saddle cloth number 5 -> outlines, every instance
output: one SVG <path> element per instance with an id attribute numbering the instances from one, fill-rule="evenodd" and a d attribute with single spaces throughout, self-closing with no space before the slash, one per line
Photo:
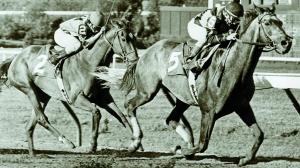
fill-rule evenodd
<path id="1" fill-rule="evenodd" d="M 182 53 L 180 52 L 172 52 L 170 57 L 169 62 L 170 67 L 168 68 L 168 72 L 170 72 L 176 69 L 178 66 L 180 62 L 178 56 Z"/>
<path id="2" fill-rule="evenodd" d="M 33 70 L 33 75 L 45 75 L 45 64 L 47 63 L 48 57 L 47 55 L 40 55 L 37 59 L 38 63 L 36 65 Z"/>

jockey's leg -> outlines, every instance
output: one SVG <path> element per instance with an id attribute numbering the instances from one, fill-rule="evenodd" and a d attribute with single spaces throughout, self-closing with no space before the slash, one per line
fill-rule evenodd
<path id="1" fill-rule="evenodd" d="M 200 70 L 202 68 L 201 65 L 201 57 L 199 60 L 198 54 L 200 54 L 201 50 L 204 45 L 205 41 L 198 41 L 195 45 L 191 52 L 191 53 L 188 58 L 189 59 L 190 59 L 187 64 L 187 69 L 193 71 L 191 72 L 196 72 Z"/>
<path id="2" fill-rule="evenodd" d="M 52 56 L 50 60 L 51 63 L 56 64 L 63 58 L 67 57 L 75 53 L 79 50 L 80 50 L 81 46 L 81 42 L 75 37 L 67 33 L 60 29 L 59 29 L 55 31 L 54 35 L 54 39 L 57 44 L 64 48 L 63 50 L 58 53 L 58 55 Z"/>

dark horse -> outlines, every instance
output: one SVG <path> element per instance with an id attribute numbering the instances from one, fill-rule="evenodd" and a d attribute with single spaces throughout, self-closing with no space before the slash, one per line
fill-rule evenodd
<path id="1" fill-rule="evenodd" d="M 189 90 L 187 79 L 186 75 L 168 75 L 168 69 L 173 51 L 182 51 L 182 45 L 178 43 L 168 40 L 161 40 L 146 50 L 144 55 L 140 57 L 136 67 L 136 72 L 131 81 L 132 85 L 122 85 L 129 93 L 135 86 L 137 92 L 134 97 L 128 100 L 125 105 L 128 114 L 132 125 L 134 140 L 130 147 L 133 152 L 140 146 L 143 135 L 138 121 L 136 117 L 136 111 L 138 107 L 152 100 L 161 88 L 166 89 L 176 97 L 176 104 L 166 121 L 188 144 L 190 148 L 183 148 L 182 153 L 187 156 L 192 155 L 198 152 L 203 152 L 207 149 L 210 137 L 216 120 L 232 112 L 236 112 L 243 122 L 254 131 L 255 140 L 251 149 L 246 155 L 246 157 L 240 160 L 239 165 L 244 165 L 250 162 L 255 156 L 260 146 L 263 141 L 264 135 L 257 122 L 249 102 L 253 96 L 255 89 L 253 78 L 253 73 L 265 46 L 272 46 L 278 53 L 285 54 L 291 49 L 291 37 L 286 34 L 282 27 L 282 23 L 277 17 L 275 13 L 275 6 L 268 8 L 255 7 L 246 12 L 244 17 L 240 24 L 240 39 L 233 43 L 229 51 L 225 52 L 221 49 L 216 52 L 213 56 L 210 66 L 201 72 L 196 81 L 196 87 L 198 91 L 198 104 L 200 108 L 202 116 L 199 142 L 194 147 L 192 131 L 188 123 L 183 115 L 184 111 L 191 105 L 196 105 Z M 224 62 L 224 71 L 220 67 Z M 174 56 L 172 61 L 176 62 Z"/>
<path id="2" fill-rule="evenodd" d="M 71 105 L 86 111 L 91 112 L 92 116 L 92 134 L 89 151 L 92 152 L 96 151 L 97 146 L 98 130 L 101 116 L 98 105 L 103 107 L 112 114 L 126 127 L 132 129 L 125 117 L 118 108 L 114 102 L 109 92 L 103 92 L 105 97 L 99 97 L 102 88 L 99 88 L 100 85 L 92 74 L 99 65 L 108 66 L 114 53 L 123 56 L 129 64 L 138 58 L 135 46 L 133 44 L 133 37 L 129 31 L 127 25 L 120 21 L 116 21 L 111 25 L 111 29 L 100 38 L 97 41 L 92 48 L 83 50 L 75 55 L 64 61 L 62 73 L 65 89 L 72 103 Z M 61 101 L 70 113 L 73 110 L 62 96 L 54 75 L 54 66 L 47 61 L 48 57 L 47 46 L 29 46 L 22 51 L 12 62 L 8 70 L 8 80 L 9 84 L 26 94 L 33 107 L 32 115 L 26 126 L 26 131 L 30 154 L 34 156 L 33 141 L 33 132 L 36 125 L 38 123 L 48 130 L 62 142 L 73 148 L 75 147 L 73 143 L 67 139 L 57 130 L 50 124 L 44 112 L 47 104 L 51 97 L 55 98 Z M 130 68 L 128 68 L 128 73 L 130 73 Z"/>

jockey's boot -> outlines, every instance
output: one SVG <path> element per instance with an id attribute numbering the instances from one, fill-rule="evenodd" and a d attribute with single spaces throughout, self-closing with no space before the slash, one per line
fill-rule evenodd
<path id="1" fill-rule="evenodd" d="M 193 73 L 200 72 L 202 68 L 202 59 L 200 58 L 194 57 L 193 59 L 188 62 L 186 67 L 188 67 L 185 69 L 192 71 Z"/>
<path id="2" fill-rule="evenodd" d="M 49 61 L 51 63 L 54 65 L 56 65 L 61 59 L 66 57 L 70 55 L 66 53 L 65 49 L 62 49 L 62 50 L 50 56 Z"/>
<path id="3" fill-rule="evenodd" d="M 192 72 L 196 72 L 198 68 L 199 70 L 200 68 L 200 61 L 199 63 L 200 59 L 199 60 L 198 62 L 198 58 L 197 56 L 200 52 L 202 48 L 202 46 L 199 46 L 195 45 L 192 50 L 187 62 L 188 62 L 185 66 L 187 70 L 191 70 Z"/>

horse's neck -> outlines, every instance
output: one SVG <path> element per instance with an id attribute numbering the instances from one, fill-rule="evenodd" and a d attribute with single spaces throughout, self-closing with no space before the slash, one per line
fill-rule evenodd
<path id="1" fill-rule="evenodd" d="M 236 45 L 237 57 L 236 55 L 234 59 L 238 59 L 237 61 L 244 65 L 242 65 L 238 67 L 242 68 L 242 81 L 246 76 L 251 75 L 252 75 L 259 59 L 261 52 L 259 51 L 257 46 L 248 44 L 242 43 L 237 42 L 235 45 Z M 259 34 L 259 29 L 257 25 L 258 24 L 256 20 L 255 19 L 251 25 L 250 25 L 246 31 L 241 37 L 240 39 L 243 41 L 248 42 L 258 42 Z"/>
<path id="2" fill-rule="evenodd" d="M 102 62 L 105 57 L 109 52 L 111 47 L 110 46 L 104 39 L 102 36 L 102 38 L 100 37 L 96 43 L 94 45 L 92 49 L 83 51 L 80 54 L 78 58 L 78 63 L 85 66 L 92 71 L 95 70 L 98 65 Z"/>

